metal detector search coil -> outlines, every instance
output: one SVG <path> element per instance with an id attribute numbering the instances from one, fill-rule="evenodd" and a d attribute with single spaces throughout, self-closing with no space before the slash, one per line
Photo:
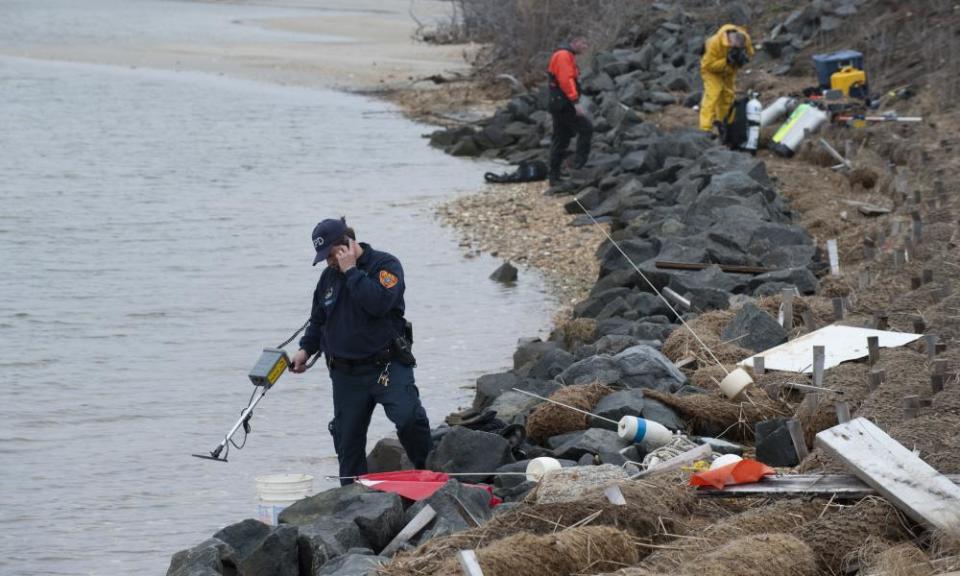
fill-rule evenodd
<path id="1" fill-rule="evenodd" d="M 196 458 L 226 462 L 231 444 L 238 449 L 242 449 L 251 430 L 249 422 L 253 414 L 253 410 L 282 375 L 292 365 L 289 358 L 282 348 L 287 345 L 306 329 L 309 324 L 309 319 L 290 337 L 275 348 L 265 348 L 257 362 L 249 373 L 250 381 L 261 390 L 255 388 L 248 401 L 247 407 L 242 410 L 239 418 L 217 447 L 208 454 L 193 454 Z M 245 434 L 242 441 L 239 445 L 233 441 L 233 437 L 242 426 Z M 320 356 L 318 351 L 304 365 L 304 369 L 310 369 Z"/>
<path id="2" fill-rule="evenodd" d="M 276 348 L 265 348 L 260 357 L 249 373 L 249 377 L 252 383 L 256 386 L 262 386 L 268 389 L 275 383 L 291 364 L 289 358 L 284 350 Z"/>

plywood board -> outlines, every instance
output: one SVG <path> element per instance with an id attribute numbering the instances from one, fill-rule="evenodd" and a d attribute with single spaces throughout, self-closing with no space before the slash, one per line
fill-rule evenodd
<path id="1" fill-rule="evenodd" d="M 834 367 L 843 362 L 862 358 L 868 356 L 867 337 L 878 336 L 880 347 L 885 348 L 899 347 L 919 339 L 922 335 L 916 334 L 868 329 L 850 326 L 830 325 L 758 354 L 764 357 L 764 367 L 766 371 L 773 370 L 800 373 L 813 373 L 813 346 L 825 346 L 825 370 Z M 754 355 L 738 363 L 739 365 L 752 367 Z"/>
<path id="2" fill-rule="evenodd" d="M 960 537 L 960 488 L 870 421 L 861 417 L 820 432 L 816 436 L 816 443 L 828 453 L 842 461 L 855 475 L 912 518 L 930 527 Z"/>
<path id="3" fill-rule="evenodd" d="M 798 475 L 769 476 L 760 481 L 752 483 L 726 486 L 722 489 L 703 487 L 698 489 L 697 494 L 702 496 L 727 497 L 804 497 L 816 495 L 841 499 L 857 499 L 878 494 L 874 489 L 855 476 L 842 474 L 822 474 Z M 953 484 L 960 484 L 960 475 L 947 475 Z"/>

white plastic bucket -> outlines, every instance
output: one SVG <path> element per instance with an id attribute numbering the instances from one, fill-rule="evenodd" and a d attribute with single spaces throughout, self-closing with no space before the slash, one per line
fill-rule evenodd
<path id="1" fill-rule="evenodd" d="M 659 423 L 651 420 L 628 415 L 621 418 L 618 424 L 618 434 L 621 439 L 634 443 L 642 443 L 647 450 L 652 450 L 663 446 L 669 443 L 673 438 L 673 434 L 666 427 Z"/>
<path id="2" fill-rule="evenodd" d="M 727 375 L 719 384 L 720 389 L 727 398 L 731 400 L 736 400 L 740 399 L 744 391 L 753 384 L 753 380 L 749 374 L 742 367 L 738 367 Z"/>
<path id="3" fill-rule="evenodd" d="M 293 503 L 310 495 L 313 489 L 313 476 L 305 474 L 277 474 L 260 476 L 255 479 L 258 498 L 258 520 L 270 525 L 277 525 L 280 512 Z"/>
<path id="4" fill-rule="evenodd" d="M 563 467 L 558 460 L 550 457 L 538 457 L 531 460 L 528 464 L 525 471 L 527 480 L 532 481 L 539 482 L 544 475 L 552 471 L 559 470 Z"/>
<path id="5" fill-rule="evenodd" d="M 711 463 L 710 468 L 712 470 L 718 468 L 741 461 L 743 458 L 735 454 L 725 454 L 718 457 Z"/>

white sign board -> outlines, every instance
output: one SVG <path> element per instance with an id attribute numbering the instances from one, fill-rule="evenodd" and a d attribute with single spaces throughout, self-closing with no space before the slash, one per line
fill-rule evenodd
<path id="1" fill-rule="evenodd" d="M 832 368 L 843 362 L 868 356 L 867 336 L 877 336 L 880 347 L 886 348 L 899 347 L 919 339 L 922 335 L 869 329 L 848 326 L 830 325 L 758 354 L 764 357 L 764 369 L 800 373 L 813 373 L 813 346 L 825 346 L 825 360 L 824 369 Z M 752 367 L 754 355 L 738 363 L 738 365 Z"/>

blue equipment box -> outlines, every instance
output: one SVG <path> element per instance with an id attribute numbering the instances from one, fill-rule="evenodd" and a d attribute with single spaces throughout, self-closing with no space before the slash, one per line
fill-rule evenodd
<path id="1" fill-rule="evenodd" d="M 822 54 L 817 54 L 812 57 L 817 73 L 819 84 L 821 88 L 829 89 L 831 86 L 831 75 L 846 66 L 851 66 L 859 70 L 865 70 L 863 63 L 863 56 L 861 52 L 852 50 L 842 50 L 837 52 Z"/>

